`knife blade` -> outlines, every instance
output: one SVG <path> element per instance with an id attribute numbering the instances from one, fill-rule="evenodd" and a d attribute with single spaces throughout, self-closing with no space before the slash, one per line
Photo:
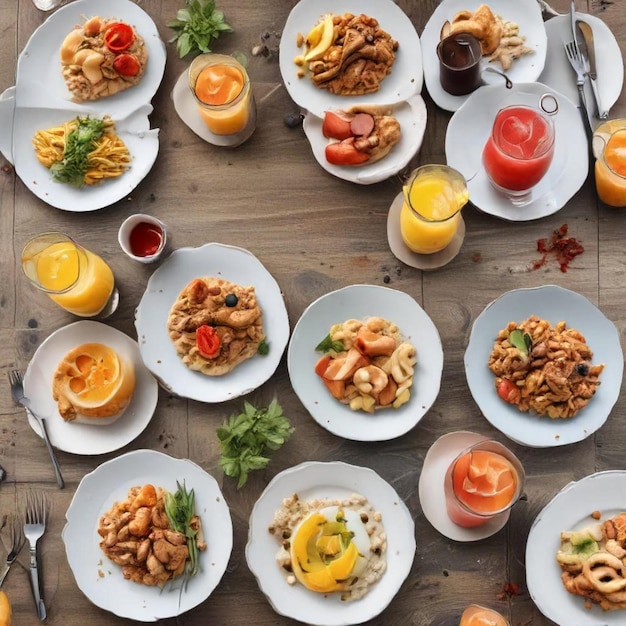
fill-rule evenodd
<path id="1" fill-rule="evenodd" d="M 591 26 L 587 23 L 577 18 L 576 25 L 580 34 L 582 35 L 583 41 L 579 43 L 580 50 L 585 60 L 587 70 L 586 74 L 590 81 L 596 105 L 596 109 L 597 117 L 603 120 L 608 119 L 609 112 L 603 109 L 597 82 L 597 74 L 596 59 L 593 32 Z"/>

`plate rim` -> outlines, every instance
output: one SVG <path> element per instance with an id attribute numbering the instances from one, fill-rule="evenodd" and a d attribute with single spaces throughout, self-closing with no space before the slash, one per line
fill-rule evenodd
<path id="1" fill-rule="evenodd" d="M 66 522 L 61 532 L 66 557 L 76 584 L 80 590 L 94 605 L 115 615 L 144 622 L 151 622 L 185 613 L 205 601 L 213 592 L 220 582 L 225 572 L 232 553 L 233 539 L 233 529 L 232 520 L 228 504 L 215 478 L 194 461 L 186 458 L 177 458 L 156 450 L 139 448 L 108 460 L 83 476 L 65 513 Z M 133 464 L 140 471 L 154 461 L 155 465 L 185 466 L 203 478 L 206 482 L 204 488 L 208 489 L 207 499 L 211 499 L 211 511 L 219 510 L 220 522 L 227 527 L 221 528 L 220 541 L 214 544 L 219 546 L 218 554 L 203 571 L 206 571 L 209 584 L 204 586 L 200 597 L 193 599 L 194 603 L 179 611 L 178 594 L 176 612 L 167 615 L 161 614 L 123 613 L 124 603 L 114 604 L 111 608 L 100 603 L 87 593 L 85 580 L 76 576 L 73 558 L 69 553 L 69 536 L 74 514 L 78 515 L 75 523 L 83 522 L 84 512 L 77 510 L 81 488 L 85 489 L 102 475 L 106 476 L 115 465 L 127 464 L 139 458 L 144 462 Z M 101 491 L 94 490 L 86 499 L 94 509 L 95 516 L 92 532 L 94 543 L 98 540 L 96 528 L 99 511 L 107 502 L 109 508 L 113 504 L 112 495 L 114 489 L 100 496 Z M 98 571 L 103 568 L 102 562 L 108 564 L 104 553 L 99 553 L 100 560 L 94 564 L 94 570 L 99 581 Z M 149 594 L 153 588 L 127 582 L 134 586 L 129 588 Z M 134 608 L 145 609 L 146 599 Z M 133 481 L 133 475 L 126 482 L 130 485 Z M 101 508 L 95 512 L 96 504 Z"/>
<path id="2" fill-rule="evenodd" d="M 135 308 L 134 321 L 140 351 L 144 364 L 161 385 L 174 395 L 206 403 L 219 403 L 234 399 L 253 391 L 269 380 L 279 365 L 290 338 L 290 324 L 283 291 L 275 278 L 256 255 L 245 248 L 213 241 L 196 246 L 176 248 L 152 273 L 140 300 Z M 176 272 L 175 263 L 180 264 L 185 256 L 194 255 L 206 256 L 216 253 L 236 255 L 248 262 L 248 275 L 253 269 L 273 291 L 269 294 L 261 294 L 255 285 L 256 298 L 261 304 L 265 333 L 272 327 L 277 334 L 269 337 L 270 354 L 257 358 L 268 359 L 252 373 L 254 357 L 238 365 L 235 369 L 224 376 L 212 377 L 191 370 L 182 363 L 167 333 L 167 316 L 178 294 L 195 277 L 211 275 L 210 268 L 195 272 L 193 266 L 183 272 L 189 277 L 178 281 L 167 291 L 162 285 L 169 277 L 168 273 Z M 157 355 L 152 348 L 148 351 L 149 340 L 146 326 L 142 318 L 143 309 L 155 298 L 159 299 L 170 298 L 165 309 L 158 313 L 164 318 L 164 325 L 159 330 L 167 342 L 166 354 L 160 346 Z M 231 380 L 239 373 L 242 379 L 241 370 L 249 375 L 244 384 L 234 385 Z M 216 270 L 215 274 L 228 279 L 232 275 Z M 164 368 L 166 363 L 174 364 L 174 368 Z M 224 384 L 229 375 L 231 379 L 230 386 Z M 271 299 L 271 307 L 265 306 Z M 156 317 L 152 310 L 151 318 Z M 152 327 L 154 322 L 147 325 Z"/>
<path id="3" fill-rule="evenodd" d="M 509 290 L 487 303 L 473 322 L 464 356 L 464 367 L 467 383 L 474 401 L 485 419 L 495 428 L 510 439 L 521 445 L 538 448 L 546 448 L 562 446 L 582 441 L 600 429 L 608 418 L 619 396 L 624 367 L 624 360 L 617 327 L 591 300 L 575 291 L 553 284 L 546 284 L 538 286 L 521 288 Z M 567 436 L 563 436 L 563 428 L 556 438 L 554 432 L 549 435 L 536 436 L 529 426 L 529 420 L 542 420 L 545 419 L 523 413 L 496 400 L 495 388 L 491 387 L 493 393 L 480 393 L 483 389 L 482 379 L 489 376 L 493 383 L 493 375 L 488 371 L 487 362 L 498 331 L 511 320 L 501 321 L 502 326 L 492 329 L 493 342 L 487 347 L 478 345 L 478 333 L 486 331 L 482 328 L 488 314 L 492 313 L 513 297 L 533 295 L 538 303 L 533 309 L 534 314 L 541 315 L 536 309 L 540 309 L 552 301 L 560 302 L 565 298 L 574 300 L 585 309 L 586 314 L 591 313 L 597 318 L 593 321 L 604 323 L 603 332 L 611 335 L 616 341 L 604 341 L 615 360 L 610 366 L 614 368 L 620 383 L 615 389 L 609 388 L 605 393 L 606 383 L 601 386 L 601 393 L 606 396 L 608 410 L 588 426 L 590 414 L 582 411 L 581 415 L 573 417 L 577 422 L 566 420 L 564 426 L 575 424 L 567 432 Z M 484 356 L 484 369 L 478 374 L 474 374 L 476 370 L 471 365 L 480 356 Z M 577 328 L 586 338 L 592 328 L 580 328 L 577 324 L 570 326 L 569 321 L 565 320 L 569 327 Z M 544 418 L 550 421 L 538 422 L 543 430 L 548 431 L 555 421 Z M 506 419 L 494 418 L 492 411 L 494 403 L 497 408 L 497 415 L 507 415 Z M 593 349 L 595 359 L 597 355 L 598 346 Z M 520 312 L 519 320 L 524 317 L 524 312 Z M 554 324 L 560 319 L 549 320 Z M 559 297 L 545 296 L 551 293 Z M 604 384 L 608 376 L 605 372 Z M 621 358 L 616 359 L 618 351 Z M 582 419 L 587 427 L 581 425 Z"/>
<path id="4" fill-rule="evenodd" d="M 294 391 L 314 421 L 334 435 L 353 441 L 386 441 L 400 437 L 412 430 L 434 405 L 440 392 L 445 358 L 442 341 L 437 326 L 422 306 L 409 294 L 403 291 L 384 286 L 368 284 L 351 284 L 326 293 L 317 298 L 307 306 L 294 326 L 287 350 L 287 365 L 290 382 Z M 429 365 L 426 374 L 430 374 L 431 378 L 426 400 L 414 396 L 406 405 L 387 415 L 381 410 L 374 418 L 379 428 L 361 428 L 349 430 L 347 423 L 348 418 L 361 422 L 366 425 L 371 421 L 372 416 L 362 412 L 354 412 L 348 407 L 326 395 L 325 390 L 319 384 L 320 399 L 309 399 L 311 381 L 317 382 L 312 366 L 308 383 L 293 380 L 296 369 L 296 347 L 300 340 L 300 334 L 311 313 L 331 300 L 355 292 L 366 292 L 375 291 L 387 297 L 391 295 L 406 305 L 410 305 L 421 319 L 418 331 L 422 331 L 428 324 L 428 331 L 432 333 L 432 344 L 428 359 Z M 325 410 L 322 402 L 330 404 L 330 409 L 325 412 L 326 420 L 319 416 L 319 412 Z M 344 418 L 333 422 L 329 422 L 329 416 L 340 415 Z M 375 311 L 360 317 L 383 316 Z M 416 345 L 419 368 L 421 362 L 420 347 Z M 354 317 L 348 310 L 342 318 L 344 320 Z M 381 432 L 380 423 L 386 422 L 385 432 Z M 400 427 L 392 422 L 400 423 L 399 417 L 405 417 Z M 403 335 L 408 335 L 405 329 L 401 328 Z M 389 424 L 388 420 L 391 415 L 395 416 Z M 299 370 L 303 366 L 298 364 Z"/>
<path id="5" fill-rule="evenodd" d="M 146 403 L 145 419 L 137 419 L 137 427 L 129 433 L 130 438 L 123 438 L 113 446 L 99 447 L 92 446 L 89 450 L 81 450 L 72 446 L 68 446 L 63 439 L 59 440 L 55 435 L 54 422 L 50 428 L 51 421 L 63 419 L 58 412 L 51 417 L 47 416 L 48 433 L 52 444 L 56 449 L 73 455 L 92 456 L 106 454 L 117 451 L 136 440 L 145 430 L 153 419 L 158 402 L 158 385 L 152 374 L 145 366 L 141 358 L 137 342 L 121 330 L 97 320 L 79 319 L 55 330 L 51 333 L 40 343 L 30 360 L 24 374 L 24 385 L 27 396 L 31 376 L 36 376 L 33 372 L 37 365 L 37 360 L 53 343 L 64 339 L 64 335 L 75 333 L 77 328 L 92 328 L 128 346 L 133 355 L 136 380 L 140 379 L 136 368 L 143 368 L 141 375 L 145 384 L 141 391 L 143 398 L 137 401 Z M 107 425 L 87 424 L 79 424 L 73 425 L 93 429 L 115 429 L 116 422 Z M 38 436 L 42 436 L 39 430 L 35 428 L 36 423 L 32 416 L 28 415 L 29 424 Z M 52 398 L 51 384 L 54 372 L 50 371 L 45 382 L 50 382 L 50 398 Z M 138 390 L 135 389 L 131 402 L 125 411 L 132 411 L 133 401 Z M 119 419 L 120 423 L 128 416 L 122 415 Z M 39 410 L 35 399 L 34 410 Z"/>
<path id="6" fill-rule="evenodd" d="M 304 461 L 275 475 L 255 502 L 249 519 L 248 534 L 245 550 L 246 562 L 260 589 L 276 613 L 318 626 L 344 626 L 361 623 L 377 616 L 388 606 L 400 590 L 411 571 L 416 556 L 415 522 L 405 502 L 390 483 L 371 467 L 353 465 L 344 461 Z M 272 518 L 265 521 L 258 519 L 262 508 L 271 507 L 273 512 L 288 494 L 281 490 L 281 483 L 296 481 L 303 487 L 299 491 L 320 490 L 319 480 L 313 481 L 317 472 L 330 472 L 332 476 L 332 489 L 352 493 L 358 491 L 367 498 L 369 503 L 382 513 L 388 538 L 387 559 L 399 559 L 400 548 L 393 546 L 397 537 L 388 532 L 390 518 L 402 526 L 407 535 L 397 542 L 406 554 L 410 553 L 411 557 L 400 561 L 394 569 L 388 567 L 382 579 L 376 585 L 380 585 L 385 576 L 394 575 L 393 592 L 384 598 L 377 597 L 385 592 L 384 588 L 376 586 L 363 599 L 335 605 L 333 619 L 311 621 L 310 613 L 298 617 L 298 612 L 306 607 L 295 606 L 296 611 L 274 601 L 262 584 L 266 582 L 255 570 L 255 564 L 250 561 L 260 557 L 255 546 L 255 532 L 257 522 L 266 537 L 266 526 Z M 349 607 L 364 607 L 364 601 L 374 605 L 366 611 L 360 611 L 358 617 L 349 616 Z M 379 491 L 375 497 L 376 503 L 361 485 L 366 483 L 370 486 L 375 483 Z M 381 505 L 382 499 L 389 510 L 386 514 Z M 305 591 L 304 598 L 317 598 Z M 278 576 L 282 576 L 278 565 L 274 564 Z M 285 581 L 285 591 L 292 589 Z M 281 591 L 279 599 L 287 595 Z M 332 596 L 323 596 L 326 601 Z"/>

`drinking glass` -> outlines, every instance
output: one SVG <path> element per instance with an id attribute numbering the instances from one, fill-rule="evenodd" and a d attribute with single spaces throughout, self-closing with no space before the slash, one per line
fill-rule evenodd
<path id="1" fill-rule="evenodd" d="M 463 527 L 475 527 L 485 524 L 495 517 L 511 509 L 520 498 L 524 487 L 525 475 L 521 462 L 508 448 L 494 440 L 484 440 L 464 449 L 452 462 L 446 472 L 444 485 L 447 513 L 451 520 L 456 524 Z"/>
<path id="2" fill-rule="evenodd" d="M 256 121 L 256 107 L 249 77 L 244 66 L 235 57 L 219 54 L 208 53 L 197 56 L 192 62 L 188 71 L 188 83 L 199 113 L 210 132 L 216 135 L 231 137 L 231 141 L 222 144 L 235 146 L 242 143 L 251 136 L 255 129 Z"/>
<path id="3" fill-rule="evenodd" d="M 499 110 L 496 115 L 490 135 L 484 147 L 482 157 L 483 165 L 492 185 L 517 205 L 527 204 L 531 199 L 531 190 L 546 174 L 550 166 L 554 155 L 555 129 L 552 117 L 558 110 L 558 104 L 552 94 L 544 94 L 540 99 L 539 107 L 524 105 L 511 105 Z"/>
<path id="4" fill-rule="evenodd" d="M 595 164 L 595 175 L 596 189 L 599 197 L 605 204 L 615 207 L 626 207 L 626 126 L 616 130 L 605 137 L 599 134 L 594 135 L 594 144 L 598 139 L 603 143 Z"/>
<path id="5" fill-rule="evenodd" d="M 403 188 L 404 200 L 400 213 L 400 228 L 403 241 L 409 249 L 418 254 L 432 254 L 445 249 L 456 235 L 460 219 L 460 211 L 470 198 L 465 179 L 457 170 L 445 165 L 434 164 L 422 166 L 413 171 L 407 183 Z"/>
<path id="6" fill-rule="evenodd" d="M 39 235 L 28 241 L 23 250 L 21 260 L 23 270 L 33 285 L 45 293 L 55 302 L 67 311 L 81 317 L 106 317 L 116 310 L 120 296 L 114 284 L 113 272 L 102 258 L 78 244 L 69 236 L 60 232 L 47 232 Z"/>
<path id="7" fill-rule="evenodd" d="M 465 95 L 477 89 L 481 84 L 480 62 L 482 55 L 480 41 L 469 33 L 457 33 L 444 38 L 439 43 L 437 47 L 437 54 L 439 59 L 440 77 L 440 82 L 444 90 L 453 95 Z"/>

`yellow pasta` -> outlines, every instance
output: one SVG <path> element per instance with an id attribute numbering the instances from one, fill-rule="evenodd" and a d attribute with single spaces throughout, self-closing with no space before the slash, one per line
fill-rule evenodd
<path id="1" fill-rule="evenodd" d="M 129 166 L 131 159 L 127 146 L 116 134 L 113 120 L 106 115 L 101 121 L 92 120 L 97 127 L 101 123 L 101 135 L 92 141 L 93 144 L 82 160 L 80 152 L 82 146 L 68 148 L 72 135 L 87 118 L 76 118 L 56 127 L 37 131 L 33 139 L 33 144 L 38 161 L 48 169 L 52 169 L 56 180 L 70 184 L 77 187 L 97 184 L 106 179 L 115 178 L 123 174 Z M 56 169 L 67 166 L 67 170 L 57 177 Z M 76 140 L 74 144 L 80 144 L 80 140 Z"/>

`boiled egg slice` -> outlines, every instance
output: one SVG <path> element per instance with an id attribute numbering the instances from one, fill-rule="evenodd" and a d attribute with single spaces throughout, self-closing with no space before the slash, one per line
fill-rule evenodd
<path id="1" fill-rule="evenodd" d="M 344 590 L 350 582 L 364 571 L 368 562 L 370 551 L 370 538 L 360 516 L 356 511 L 336 506 L 330 506 L 315 512 L 306 517 L 295 529 L 292 535 L 290 553 L 293 572 L 299 582 L 309 589 L 321 593 L 326 593 Z"/>

